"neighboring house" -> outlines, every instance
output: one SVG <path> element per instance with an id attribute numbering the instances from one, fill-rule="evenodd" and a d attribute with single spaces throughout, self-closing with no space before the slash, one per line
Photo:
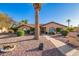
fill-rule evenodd
<path id="1" fill-rule="evenodd" d="M 34 27 L 28 24 L 24 24 L 17 27 L 20 29 L 27 30 L 31 30 L 29 29 Z"/>
<path id="2" fill-rule="evenodd" d="M 67 26 L 54 22 L 50 22 L 45 24 L 40 24 L 40 31 L 43 33 L 49 32 L 53 32 L 56 31 L 56 28 L 60 28 L 64 29 L 66 26 L 67 28 Z M 24 25 L 20 25 L 19 28 L 21 28 L 25 30 L 27 30 L 31 28 L 35 28 L 35 25 L 33 24 L 28 24 Z"/>

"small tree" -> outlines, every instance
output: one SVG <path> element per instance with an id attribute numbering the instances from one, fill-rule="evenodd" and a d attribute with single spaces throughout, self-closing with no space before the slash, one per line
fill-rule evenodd
<path id="1" fill-rule="evenodd" d="M 24 22 L 26 25 L 28 22 L 26 19 L 21 21 Z"/>
<path id="2" fill-rule="evenodd" d="M 20 25 L 25 24 L 29 23 L 28 22 L 26 19 L 25 20 L 21 20 L 19 23 Z"/>

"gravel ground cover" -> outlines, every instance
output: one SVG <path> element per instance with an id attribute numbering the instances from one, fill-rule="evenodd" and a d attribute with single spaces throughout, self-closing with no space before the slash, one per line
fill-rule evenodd
<path id="1" fill-rule="evenodd" d="M 55 47 L 54 44 L 52 43 L 48 40 L 42 36 L 40 36 L 40 39 L 39 40 L 36 40 L 34 39 L 34 36 L 28 35 L 28 36 L 17 37 L 18 36 L 12 35 L 12 36 L 10 35 L 10 36 L 7 36 L 7 35 L 2 35 L 2 38 L 0 34 L 0 47 L 3 46 L 3 45 L 12 44 L 16 45 L 16 48 L 13 51 L 10 52 L 6 52 L 6 53 L 0 52 L 0 56 L 65 56 Z M 44 47 L 43 50 L 39 50 L 38 47 L 40 43 L 43 43 L 44 44 Z M 5 36 L 6 38 L 4 38 Z M 12 37 L 12 36 L 14 36 Z M 6 36 L 7 36 L 7 37 Z M 11 36 L 11 37 L 10 36 Z"/>

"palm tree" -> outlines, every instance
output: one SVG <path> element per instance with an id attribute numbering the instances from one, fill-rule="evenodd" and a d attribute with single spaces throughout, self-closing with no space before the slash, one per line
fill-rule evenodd
<path id="1" fill-rule="evenodd" d="M 39 3 L 35 3 L 33 4 L 35 11 L 35 39 L 39 39 L 40 32 L 39 21 L 38 15 L 39 16 L 38 14 L 40 10 L 41 6 L 41 4 Z"/>
<path id="2" fill-rule="evenodd" d="M 28 22 L 27 19 L 20 21 L 23 22 L 25 24 L 29 23 Z"/>
<path id="3" fill-rule="evenodd" d="M 70 25 L 70 23 L 71 20 L 70 19 L 67 20 L 68 24 L 68 29 Z"/>
<path id="4" fill-rule="evenodd" d="M 19 24 L 22 25 L 23 24 L 27 24 L 28 22 L 26 19 L 25 20 L 21 20 Z"/>

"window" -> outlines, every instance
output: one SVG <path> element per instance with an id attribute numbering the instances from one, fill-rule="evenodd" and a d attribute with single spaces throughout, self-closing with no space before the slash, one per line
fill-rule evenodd
<path id="1" fill-rule="evenodd" d="M 55 29 L 53 28 L 49 28 L 49 32 L 55 32 Z"/>

